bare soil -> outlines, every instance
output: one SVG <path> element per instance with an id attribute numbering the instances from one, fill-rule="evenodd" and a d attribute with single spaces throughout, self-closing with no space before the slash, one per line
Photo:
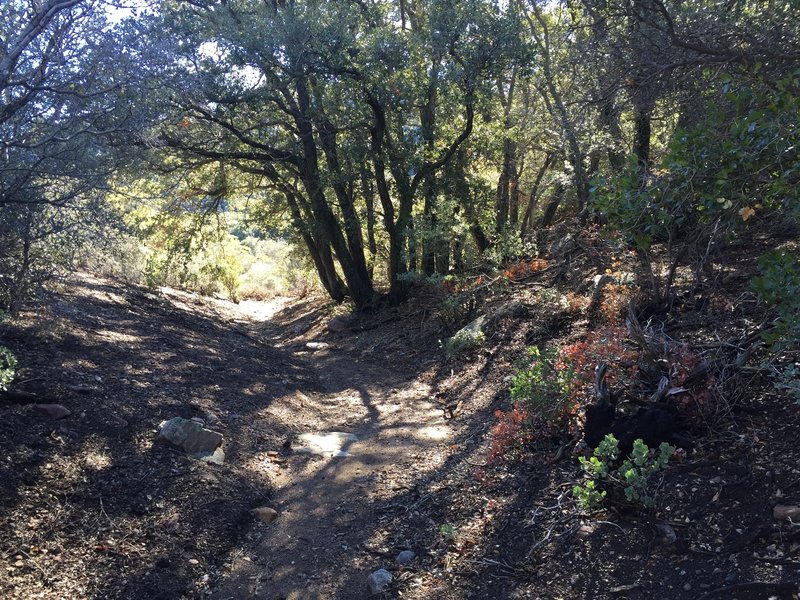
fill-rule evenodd
<path id="1" fill-rule="evenodd" d="M 582 274 L 548 270 L 465 308 L 460 323 L 511 298 L 527 307 L 527 314 L 502 317 L 479 349 L 446 360 L 439 344 L 457 325 L 441 310 L 441 298 L 425 291 L 406 305 L 358 317 L 347 332 L 331 333 L 325 326 L 334 310 L 321 301 L 277 299 L 269 303 L 232 303 L 167 289 L 157 292 L 81 273 L 66 280 L 19 320 L 2 325 L 0 342 L 15 351 L 21 367 L 14 390 L 35 394 L 36 402 L 62 403 L 73 414 L 53 422 L 26 403 L 3 402 L 0 432 L 0 598 L 171 598 L 367 599 L 367 575 L 387 567 L 395 577 L 386 598 L 434 599 L 490 598 L 797 598 L 800 577 L 800 526 L 772 519 L 775 504 L 800 505 L 799 407 L 777 394 L 757 369 L 744 378 L 721 414 L 699 415 L 691 430 L 696 449 L 667 469 L 656 511 L 640 511 L 618 506 L 587 515 L 579 511 L 569 491 L 581 474 L 572 452 L 558 452 L 563 439 L 544 440 L 520 462 L 488 465 L 485 456 L 496 409 L 509 409 L 509 378 L 526 345 L 575 340 L 593 324 L 582 312 L 555 312 L 540 302 L 542 288 L 578 289 Z M 729 280 L 708 303 L 692 297 L 662 322 L 669 334 L 702 347 L 712 331 L 724 339 L 744 333 L 758 321 L 760 309 L 742 291 L 758 253 L 744 246 Z M 159 422 L 175 416 L 196 417 L 224 435 L 225 465 L 206 464 L 154 440 Z M 349 432 L 358 438 L 343 448 L 350 456 L 320 456 L 300 452 L 300 433 Z M 279 511 L 271 524 L 260 523 L 250 511 L 260 506 Z M 396 566 L 394 556 L 407 548 L 418 555 L 409 566 Z M 309 350 L 307 342 L 325 342 L 328 348 Z"/>

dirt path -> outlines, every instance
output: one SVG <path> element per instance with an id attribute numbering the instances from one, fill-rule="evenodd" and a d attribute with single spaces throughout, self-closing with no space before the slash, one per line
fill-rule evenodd
<path id="1" fill-rule="evenodd" d="M 251 423 L 257 428 L 280 422 L 299 434 L 349 433 L 355 436 L 341 445 L 333 444 L 323 456 L 303 452 L 304 441 L 296 436 L 291 440 L 294 450 L 287 453 L 273 477 L 277 492 L 270 505 L 280 512 L 277 520 L 269 525 L 256 524 L 250 534 L 250 542 L 214 594 L 215 598 L 315 599 L 332 598 L 366 598 L 368 573 L 380 567 L 393 567 L 394 557 L 400 550 L 413 549 L 413 539 L 393 547 L 383 529 L 384 512 L 379 509 L 381 502 L 407 489 L 442 461 L 450 431 L 428 385 L 377 363 L 372 356 L 368 361 L 348 354 L 333 345 L 321 351 L 307 351 L 300 341 L 287 346 L 279 341 L 275 347 L 294 351 L 304 368 L 315 374 L 320 383 L 320 390 L 299 389 L 272 404 L 263 416 L 264 423 Z M 245 325 L 254 334 L 280 340 L 287 334 L 280 325 L 267 321 Z"/>
<path id="2" fill-rule="evenodd" d="M 286 301 L 234 304 L 167 289 L 156 292 L 79 273 L 52 295 L 43 313 L 34 310 L 0 329 L 0 340 L 17 354 L 21 367 L 16 388 L 34 396 L 34 401 L 16 403 L 0 396 L 0 478 L 5 484 L 0 500 L 0 598 L 174 599 L 225 598 L 366 598 L 368 574 L 381 567 L 391 567 L 399 550 L 419 549 L 413 533 L 407 540 L 396 528 L 396 515 L 413 507 L 416 487 L 445 460 L 450 433 L 426 381 L 432 377 L 419 362 L 409 362 L 418 352 L 375 354 L 374 340 L 396 342 L 381 330 L 332 336 L 324 330 L 325 314 L 319 305 Z M 224 435 L 225 465 L 206 464 L 155 440 L 159 422 L 173 417 L 198 418 Z M 323 456 L 302 452 L 303 434 L 351 433 L 342 451 L 350 456 Z M 72 413 L 62 420 L 50 420 L 38 412 L 33 402 L 61 403 Z M 250 510 L 266 505 L 279 511 L 278 519 L 267 525 L 254 519 Z M 309 351 L 306 342 L 327 337 L 328 349 Z"/>

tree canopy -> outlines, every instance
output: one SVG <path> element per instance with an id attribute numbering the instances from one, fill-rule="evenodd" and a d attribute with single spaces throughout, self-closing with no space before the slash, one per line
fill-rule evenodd
<path id="1" fill-rule="evenodd" d="M 337 302 L 349 297 L 360 308 L 370 307 L 385 293 L 392 302 L 402 301 L 415 277 L 449 274 L 488 261 L 504 261 L 537 244 L 541 230 L 564 218 L 607 223 L 634 241 L 646 255 L 649 244 L 720 219 L 735 225 L 763 208 L 796 212 L 799 21 L 796 3 L 746 1 L 689 3 L 656 0 L 550 3 L 522 1 L 310 1 L 200 0 L 147 2 L 120 16 L 99 0 L 12 1 L 0 7 L 0 123 L 4 160 L 0 170 L 0 201 L 6 246 L 33 214 L 82 218 L 103 213 L 109 188 L 141 189 L 141 180 L 159 180 L 161 201 L 173 206 L 180 180 L 204 183 L 183 186 L 183 200 L 192 197 L 209 212 L 225 213 L 236 198 L 247 198 L 244 219 L 264 231 L 287 230 L 308 256 L 325 291 Z M 707 243 L 708 228 L 692 242 Z"/>

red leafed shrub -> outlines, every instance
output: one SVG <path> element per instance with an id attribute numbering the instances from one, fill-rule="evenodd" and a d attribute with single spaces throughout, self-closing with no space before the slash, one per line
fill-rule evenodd
<path id="1" fill-rule="evenodd" d="M 627 332 L 622 326 L 606 326 L 589 334 L 582 340 L 555 350 L 541 352 L 535 347 L 529 349 L 527 360 L 518 364 L 518 370 L 514 377 L 511 392 L 515 407 L 509 411 L 496 410 L 495 415 L 498 420 L 491 430 L 491 441 L 488 456 L 488 464 L 520 458 L 536 438 L 551 436 L 572 427 L 579 407 L 586 399 L 591 397 L 594 383 L 594 369 L 598 362 L 609 362 L 617 366 L 609 376 L 609 384 L 625 386 L 637 370 L 635 353 L 623 344 Z"/>
<path id="2" fill-rule="evenodd" d="M 582 340 L 566 346 L 561 349 L 558 366 L 562 365 L 573 370 L 571 393 L 576 401 L 591 396 L 594 383 L 594 370 L 598 363 L 605 362 L 614 365 L 614 369 L 609 370 L 608 383 L 613 386 L 625 385 L 635 376 L 638 368 L 636 352 L 625 345 L 626 329 L 619 325 L 610 325 L 591 332 Z"/>
<path id="3" fill-rule="evenodd" d="M 631 286 L 609 283 L 604 286 L 602 292 L 602 299 L 599 308 L 599 312 L 604 321 L 612 325 L 619 325 L 627 311 L 633 292 Z"/>
<path id="4" fill-rule="evenodd" d="M 523 406 L 516 406 L 509 411 L 495 410 L 498 421 L 491 429 L 491 441 L 487 458 L 487 464 L 494 464 L 504 460 L 511 460 L 519 458 L 523 455 L 526 445 L 532 441 L 533 437 L 531 429 L 530 416 Z"/>
<path id="5" fill-rule="evenodd" d="M 520 261 L 511 265 L 504 270 L 504 274 L 508 279 L 513 281 L 522 279 L 547 268 L 548 264 L 548 261 L 544 259 L 534 259 L 527 261 Z"/>

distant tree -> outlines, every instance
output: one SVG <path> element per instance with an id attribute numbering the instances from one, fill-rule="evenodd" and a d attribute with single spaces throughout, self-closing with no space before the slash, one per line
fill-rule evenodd
<path id="1" fill-rule="evenodd" d="M 88 223 L 103 213 L 100 195 L 118 162 L 109 145 L 115 136 L 127 137 L 133 111 L 125 101 L 126 55 L 117 48 L 116 40 L 105 19 L 104 5 L 94 0 L 8 0 L 0 6 L 0 194 L 0 278 L 0 301 L 13 311 L 18 310 L 28 288 L 37 257 L 41 263 L 60 254 L 52 248 L 45 249 L 44 245 L 77 229 L 86 233 Z"/>
<path id="2" fill-rule="evenodd" d="M 490 4 L 476 0 L 466 3 L 406 2 L 400 10 L 392 3 L 313 2 L 267 3 L 246 0 L 222 3 L 199 0 L 181 4 L 164 3 L 146 35 L 158 37 L 169 49 L 163 53 L 161 71 L 181 74 L 163 81 L 172 89 L 171 112 L 155 135 L 162 145 L 190 165 L 199 161 L 222 161 L 244 173 L 261 177 L 261 186 L 274 192 L 269 198 L 282 203 L 312 256 L 325 289 L 336 301 L 348 294 L 359 308 L 371 305 L 376 297 L 372 266 L 368 264 L 366 249 L 375 255 L 380 238 L 388 241 L 388 276 L 391 298 L 401 300 L 406 286 L 402 273 L 419 268 L 427 272 L 448 271 L 450 243 L 439 227 L 446 216 L 436 209 L 441 188 L 436 173 L 448 164 L 472 131 L 475 111 L 489 72 L 502 62 L 505 43 L 502 14 Z M 380 205 L 381 219 L 377 215 L 375 197 Z"/>

